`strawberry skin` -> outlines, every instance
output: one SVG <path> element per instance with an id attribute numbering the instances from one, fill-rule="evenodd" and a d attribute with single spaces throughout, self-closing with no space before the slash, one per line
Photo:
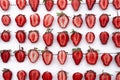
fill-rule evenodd
<path id="1" fill-rule="evenodd" d="M 51 73 L 47 71 L 43 73 L 42 78 L 44 80 L 52 80 L 52 78 L 53 78 Z"/>
<path id="2" fill-rule="evenodd" d="M 113 34 L 112 38 L 113 42 L 117 48 L 120 48 L 120 32 L 117 32 L 113 33 Z"/>
<path id="3" fill-rule="evenodd" d="M 18 80 L 26 80 L 26 75 L 27 75 L 25 71 L 23 70 L 21 70 L 17 72 L 17 76 Z"/>
<path id="4" fill-rule="evenodd" d="M 8 69 L 4 69 L 3 72 L 2 77 L 3 75 L 4 80 L 12 80 L 12 72 Z"/>
<path id="5" fill-rule="evenodd" d="M 109 0 L 99 0 L 99 5 L 102 10 L 106 10 L 109 4 Z"/>
<path id="6" fill-rule="evenodd" d="M 38 0 L 30 0 L 28 1 L 31 8 L 33 12 L 36 12 L 38 8 L 39 4 L 40 1 Z"/>
<path id="7" fill-rule="evenodd" d="M 58 77 L 57 75 L 58 80 L 67 80 L 67 75 L 66 71 L 62 70 L 58 72 Z"/>
<path id="8" fill-rule="evenodd" d="M 51 11 L 54 5 L 54 1 L 52 0 L 45 0 L 45 6 L 47 10 L 47 11 Z"/>
<path id="9" fill-rule="evenodd" d="M 94 71 L 90 70 L 89 70 L 84 74 L 85 80 L 96 80 L 96 73 Z"/>
<path id="10" fill-rule="evenodd" d="M 60 10 L 64 10 L 67 6 L 68 3 L 67 0 L 57 0 L 57 5 Z"/>
<path id="11" fill-rule="evenodd" d="M 119 10 L 120 8 L 120 0 L 113 0 L 113 2 L 112 3 L 116 10 Z"/>
<path id="12" fill-rule="evenodd" d="M 16 4 L 19 9 L 22 10 L 25 8 L 27 2 L 25 1 L 27 0 L 16 0 Z"/>
<path id="13" fill-rule="evenodd" d="M 38 70 L 34 69 L 30 71 L 29 74 L 29 80 L 39 80 L 40 76 L 40 72 Z"/>
<path id="14" fill-rule="evenodd" d="M 2 22 L 4 26 L 8 26 L 11 22 L 11 19 L 9 15 L 3 15 L 1 19 Z"/>
<path id="15" fill-rule="evenodd" d="M 72 0 L 71 2 L 72 8 L 75 10 L 73 11 L 78 11 L 79 8 L 81 3 L 80 0 Z"/>
<path id="16" fill-rule="evenodd" d="M 95 34 L 92 32 L 88 32 L 85 37 L 87 42 L 90 44 L 94 42 L 95 38 Z"/>
<path id="17" fill-rule="evenodd" d="M 116 80 L 120 80 L 120 72 L 118 72 L 116 76 Z"/>
<path id="18" fill-rule="evenodd" d="M 120 66 L 120 53 L 116 53 L 118 54 L 115 56 L 115 61 L 119 68 Z"/>
<path id="19" fill-rule="evenodd" d="M 22 30 L 18 30 L 16 33 L 16 39 L 17 39 L 19 43 L 24 43 L 26 39 L 26 33 Z"/>
<path id="20" fill-rule="evenodd" d="M 73 49 L 72 56 L 73 59 L 75 64 L 78 65 L 79 65 L 79 64 L 81 61 L 83 57 L 83 53 L 81 49 L 79 48 L 75 49 Z"/>
<path id="21" fill-rule="evenodd" d="M 1 53 L 1 58 L 4 63 L 7 63 L 9 61 L 10 57 L 10 50 L 2 50 Z"/>
<path id="22" fill-rule="evenodd" d="M 7 11 L 9 9 L 10 5 L 10 1 L 8 0 L 0 0 L 0 5 L 2 10 Z"/>
<path id="23" fill-rule="evenodd" d="M 99 80 L 111 80 L 111 75 L 108 73 L 102 73 L 99 78 Z"/>
<path id="24" fill-rule="evenodd" d="M 113 18 L 112 22 L 114 26 L 116 29 L 120 29 L 120 16 L 117 16 L 113 17 Z"/>
<path id="25" fill-rule="evenodd" d="M 1 39 L 5 42 L 9 42 L 11 37 L 10 32 L 11 31 L 8 31 L 4 30 L 1 35 Z"/>
<path id="26" fill-rule="evenodd" d="M 77 72 L 75 73 L 74 73 L 72 77 L 73 79 L 74 80 L 82 80 L 83 76 L 82 73 Z"/>
<path id="27" fill-rule="evenodd" d="M 69 40 L 69 36 L 67 32 L 68 31 L 62 31 L 64 32 L 59 32 L 57 36 L 57 40 L 59 44 L 61 47 L 65 47 L 67 44 Z"/>
<path id="28" fill-rule="evenodd" d="M 87 3 L 88 10 L 91 10 L 93 7 L 96 1 L 97 0 L 86 0 L 86 5 Z"/>

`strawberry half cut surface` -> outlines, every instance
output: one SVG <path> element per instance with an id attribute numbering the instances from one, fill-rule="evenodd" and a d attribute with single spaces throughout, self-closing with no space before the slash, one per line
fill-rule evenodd
<path id="1" fill-rule="evenodd" d="M 3 15 L 1 19 L 2 22 L 4 26 L 8 26 L 11 22 L 11 19 L 9 15 Z"/>
<path id="2" fill-rule="evenodd" d="M 120 32 L 114 32 L 112 38 L 113 42 L 117 48 L 120 48 Z"/>
<path id="3" fill-rule="evenodd" d="M 39 4 L 40 1 L 38 0 L 30 0 L 28 1 L 31 8 L 33 12 L 36 12 L 38 8 Z"/>
<path id="4" fill-rule="evenodd" d="M 57 5 L 60 10 L 64 10 L 67 6 L 68 3 L 67 0 L 57 0 Z"/>

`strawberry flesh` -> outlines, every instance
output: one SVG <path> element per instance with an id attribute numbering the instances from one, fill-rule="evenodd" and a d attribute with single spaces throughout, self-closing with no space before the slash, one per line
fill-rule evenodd
<path id="1" fill-rule="evenodd" d="M 68 3 L 67 0 L 57 0 L 57 5 L 60 10 L 64 10 L 67 6 Z"/>
<path id="2" fill-rule="evenodd" d="M 120 32 L 117 32 L 113 33 L 113 34 L 112 38 L 113 42 L 117 48 L 120 48 Z"/>
<path id="3" fill-rule="evenodd" d="M 91 44 L 92 43 L 94 42 L 95 38 L 95 36 L 93 32 L 88 32 L 86 35 L 86 41 Z"/>
<path id="4" fill-rule="evenodd" d="M 26 35 L 24 31 L 22 30 L 18 30 L 16 33 L 16 39 L 17 39 L 19 43 L 24 43 L 26 39 Z"/>
<path id="5" fill-rule="evenodd" d="M 11 41 L 10 40 L 11 36 L 9 31 L 6 31 L 4 30 L 1 35 L 1 39 L 5 42 Z"/>
<path id="6" fill-rule="evenodd" d="M 94 71 L 90 70 L 88 71 L 84 74 L 85 80 L 96 80 L 96 73 Z"/>
<path id="7" fill-rule="evenodd" d="M 51 11 L 54 5 L 54 1 L 52 0 L 45 0 L 45 6 L 47 10 L 47 11 Z"/>
<path id="8" fill-rule="evenodd" d="M 86 3 L 89 10 L 91 10 L 93 7 L 96 1 L 97 0 L 86 0 Z"/>
<path id="9" fill-rule="evenodd" d="M 99 0 L 99 5 L 102 10 L 106 10 L 109 4 L 109 0 Z"/>
<path id="10" fill-rule="evenodd" d="M 26 75 L 27 75 L 25 71 L 23 70 L 21 70 L 17 72 L 17 76 L 18 80 L 26 80 Z"/>
<path id="11" fill-rule="evenodd" d="M 22 10 L 25 8 L 27 2 L 25 1 L 27 0 L 16 0 L 16 4 L 19 9 Z"/>
<path id="12" fill-rule="evenodd" d="M 118 54 L 115 56 L 115 61 L 119 68 L 120 66 L 120 53 L 116 53 Z"/>
<path id="13" fill-rule="evenodd" d="M 74 80 L 82 80 L 83 76 L 82 73 L 77 72 L 75 73 L 74 73 L 72 77 L 73 79 Z"/>
<path id="14" fill-rule="evenodd" d="M 39 4 L 39 0 L 29 0 L 29 4 L 33 12 L 36 12 L 38 8 Z"/>
<path id="15" fill-rule="evenodd" d="M 101 32 L 99 36 L 100 40 L 102 44 L 107 44 L 109 37 L 109 33 L 105 31 L 103 32 Z"/>
<path id="16" fill-rule="evenodd" d="M 116 10 L 119 10 L 120 8 L 120 0 L 113 0 L 113 2 L 112 3 Z"/>
<path id="17" fill-rule="evenodd" d="M 43 73 L 42 78 L 44 80 L 52 80 L 52 74 L 49 72 L 47 71 Z"/>
<path id="18" fill-rule="evenodd" d="M 58 79 L 59 80 L 67 80 L 67 73 L 64 71 L 62 70 L 58 72 L 58 77 L 57 75 Z"/>
<path id="19" fill-rule="evenodd" d="M 112 21 L 113 24 L 116 29 L 120 29 L 120 16 L 115 16 Z"/>
<path id="20" fill-rule="evenodd" d="M 34 69 L 30 71 L 29 74 L 29 80 L 39 80 L 40 76 L 40 72 L 38 70 Z"/>
<path id="21" fill-rule="evenodd" d="M 111 80 L 111 75 L 108 73 L 102 73 L 99 78 L 99 80 Z"/>
<path id="22" fill-rule="evenodd" d="M 2 10 L 7 11 L 9 9 L 10 5 L 10 1 L 8 0 L 0 0 L 0 5 L 2 9 Z"/>
<path id="23" fill-rule="evenodd" d="M 2 77 L 3 75 L 4 80 L 12 80 L 12 72 L 8 69 L 4 69 L 3 72 Z"/>
<path id="24" fill-rule="evenodd" d="M 78 11 L 79 8 L 81 3 L 80 0 L 72 0 L 71 4 L 73 9 L 75 10 L 73 11 Z"/>
<path id="25" fill-rule="evenodd" d="M 118 72 L 116 76 L 116 80 L 120 80 L 120 72 Z"/>
<path id="26" fill-rule="evenodd" d="M 3 15 L 1 19 L 1 20 L 3 24 L 3 25 L 7 26 L 11 23 L 11 19 L 9 15 Z"/>
<path id="27" fill-rule="evenodd" d="M 9 61 L 10 57 L 10 50 L 2 50 L 1 54 L 1 58 L 4 63 L 7 63 Z"/>

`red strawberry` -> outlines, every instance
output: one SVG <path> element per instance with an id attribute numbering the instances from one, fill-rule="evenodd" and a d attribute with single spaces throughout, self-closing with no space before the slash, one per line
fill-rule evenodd
<path id="1" fill-rule="evenodd" d="M 12 80 L 12 73 L 9 69 L 5 69 L 4 68 L 3 73 L 2 75 L 4 80 Z"/>
<path id="2" fill-rule="evenodd" d="M 96 1 L 97 0 L 86 0 L 86 3 L 89 10 L 91 10 L 93 7 Z"/>
<path id="3" fill-rule="evenodd" d="M 1 39 L 5 42 L 11 41 L 10 40 L 11 36 L 10 31 L 8 31 L 4 30 L 1 35 Z"/>
<path id="4" fill-rule="evenodd" d="M 29 74 L 29 80 L 39 80 L 40 76 L 40 72 L 38 70 L 34 69 L 30 71 Z"/>
<path id="5" fill-rule="evenodd" d="M 69 40 L 69 36 L 67 32 L 68 31 L 62 31 L 64 32 L 59 32 L 57 36 L 57 40 L 59 44 L 61 47 L 65 47 L 67 44 Z"/>
<path id="6" fill-rule="evenodd" d="M 120 16 L 117 16 L 113 17 L 113 18 L 112 22 L 114 26 L 116 29 L 120 29 Z"/>
<path id="7" fill-rule="evenodd" d="M 26 39 L 26 33 L 22 30 L 18 30 L 16 33 L 16 39 L 17 39 L 19 43 L 24 43 Z"/>
<path id="8" fill-rule="evenodd" d="M 22 10 L 25 8 L 27 2 L 25 1 L 27 0 L 16 0 L 16 4 L 19 9 Z"/>
<path id="9" fill-rule="evenodd" d="M 107 44 L 109 37 L 109 33 L 105 31 L 103 32 L 101 32 L 99 36 L 100 40 L 102 44 Z"/>
<path id="10" fill-rule="evenodd" d="M 27 75 L 25 71 L 23 70 L 21 70 L 17 72 L 17 76 L 18 80 L 26 80 L 26 75 Z"/>
<path id="11" fill-rule="evenodd" d="M 1 53 L 1 58 L 4 63 L 7 63 L 9 61 L 10 57 L 10 50 L 2 50 Z"/>
<path id="12" fill-rule="evenodd" d="M 72 32 L 71 39 L 75 47 L 76 46 L 80 43 L 80 42 L 82 38 L 82 34 L 73 30 Z"/>
<path id="13" fill-rule="evenodd" d="M 67 56 L 67 52 L 66 52 L 63 50 L 62 50 L 58 52 L 57 58 L 60 64 L 62 65 L 66 62 Z"/>
<path id="14" fill-rule="evenodd" d="M 44 16 L 43 23 L 44 27 L 47 28 L 51 27 L 52 23 L 53 25 L 54 18 L 51 14 L 47 14 Z"/>
<path id="15" fill-rule="evenodd" d="M 50 65 L 52 61 L 53 57 L 53 53 L 49 50 L 48 51 L 47 46 L 43 52 L 42 50 L 42 56 L 43 60 L 46 65 Z"/>
<path id="16" fill-rule="evenodd" d="M 30 23 L 32 27 L 34 27 L 38 26 L 40 22 L 40 18 L 39 14 L 35 13 L 35 14 L 30 15 Z"/>
<path id="17" fill-rule="evenodd" d="M 99 80 L 111 80 L 111 75 L 109 73 L 105 73 L 105 72 L 101 74 L 100 73 Z"/>
<path id="18" fill-rule="evenodd" d="M 116 80 L 120 80 L 120 72 L 118 72 L 116 76 Z"/>
<path id="19" fill-rule="evenodd" d="M 14 53 L 15 53 L 16 60 L 19 62 L 24 62 L 24 61 L 26 57 L 26 53 L 23 49 L 23 48 L 22 46 L 20 50 L 20 46 L 18 51 L 17 49 Z"/>
<path id="20" fill-rule="evenodd" d="M 61 12 L 62 13 L 58 13 L 58 17 L 59 16 L 57 20 L 58 23 L 60 27 L 64 29 L 65 28 L 67 27 L 69 22 L 69 18 L 65 13 Z"/>
<path id="21" fill-rule="evenodd" d="M 105 28 L 107 25 L 109 21 L 109 15 L 107 14 L 102 14 L 99 18 L 100 26 L 103 28 Z"/>
<path id="22" fill-rule="evenodd" d="M 88 27 L 89 28 L 93 28 L 96 22 L 96 18 L 94 14 L 87 14 L 86 18 L 85 19 L 86 23 Z"/>
<path id="23" fill-rule="evenodd" d="M 90 70 L 89 70 L 84 74 L 85 80 L 96 80 L 96 73 L 94 71 Z"/>
<path id="24" fill-rule="evenodd" d="M 78 28 L 80 28 L 82 26 L 83 22 L 83 20 L 80 14 L 79 15 L 75 15 L 72 20 L 73 25 Z"/>
<path id="25" fill-rule="evenodd" d="M 28 38 L 29 39 L 31 43 L 34 43 L 38 42 L 39 38 L 39 32 L 36 30 L 32 31 L 29 31 Z"/>
<path id="26" fill-rule="evenodd" d="M 32 10 L 32 11 L 36 12 L 38 8 L 39 4 L 39 0 L 29 0 L 29 4 Z"/>
<path id="27" fill-rule="evenodd" d="M 44 80 L 52 80 L 52 78 L 53 78 L 51 73 L 47 71 L 43 73 L 42 78 Z"/>
<path id="28" fill-rule="evenodd" d="M 68 3 L 67 0 L 57 0 L 57 5 L 60 10 L 64 10 L 67 6 Z"/>
<path id="29" fill-rule="evenodd" d="M 111 64 L 112 58 L 111 54 L 107 53 L 103 53 L 101 57 L 101 59 L 103 63 L 105 66 L 109 66 L 110 62 Z"/>
<path id="30" fill-rule="evenodd" d="M 95 34 L 92 32 L 88 32 L 86 35 L 86 41 L 91 44 L 92 43 L 94 42 L 95 38 Z"/>
<path id="31" fill-rule="evenodd" d="M 81 61 L 83 57 L 83 53 L 81 49 L 79 48 L 75 49 L 73 49 L 72 56 L 73 59 L 75 64 L 78 65 L 79 65 L 79 64 Z"/>
<path id="32" fill-rule="evenodd" d="M 51 11 L 51 9 L 52 9 L 54 5 L 54 1 L 52 0 L 44 0 L 46 9 L 48 10 L 46 11 Z"/>
<path id="33" fill-rule="evenodd" d="M 22 27 L 23 27 L 26 22 L 26 18 L 25 15 L 20 14 L 18 15 L 17 16 L 15 19 L 17 26 Z"/>
<path id="34" fill-rule="evenodd" d="M 38 51 L 35 47 L 34 49 L 29 50 L 28 55 L 28 57 L 31 63 L 35 63 L 39 58 L 39 56 L 40 56 Z"/>
<path id="35" fill-rule="evenodd" d="M 11 22 L 11 19 L 9 15 L 3 15 L 1 19 L 2 22 L 4 26 L 8 26 Z"/>
<path id="36" fill-rule="evenodd" d="M 71 4 L 73 9 L 75 10 L 73 11 L 78 11 L 79 8 L 81 4 L 80 0 L 72 0 Z"/>
<path id="37" fill-rule="evenodd" d="M 8 0 L 0 0 L 0 5 L 2 9 L 2 10 L 7 11 L 9 9 L 10 5 L 10 1 Z"/>
<path id="38" fill-rule="evenodd" d="M 95 65 L 97 63 L 98 57 L 98 52 L 95 50 L 91 48 L 90 48 L 87 53 L 86 56 L 86 60 L 88 64 Z"/>
<path id="39" fill-rule="evenodd" d="M 72 77 L 73 79 L 74 80 L 82 80 L 83 76 L 82 73 L 77 72 L 75 73 L 74 73 Z"/>
<path id="40" fill-rule="evenodd" d="M 116 32 L 114 33 L 113 34 L 112 39 L 114 43 L 117 48 L 120 48 L 120 32 Z"/>
<path id="41" fill-rule="evenodd" d="M 109 0 L 99 0 L 99 5 L 102 10 L 106 10 L 109 4 Z"/>
<path id="42" fill-rule="evenodd" d="M 58 80 L 67 80 L 67 75 L 66 71 L 61 70 L 61 71 L 58 72 L 58 77 L 57 75 Z"/>
<path id="43" fill-rule="evenodd" d="M 120 0 L 113 0 L 113 2 L 112 3 L 115 8 L 115 9 L 119 10 L 120 8 Z"/>
<path id="44" fill-rule="evenodd" d="M 115 61 L 119 68 L 120 66 L 120 52 L 116 54 L 118 55 L 115 56 Z"/>
<path id="45" fill-rule="evenodd" d="M 43 39 L 45 43 L 47 46 L 51 46 L 53 43 L 53 41 L 54 37 L 52 31 L 51 33 L 52 29 L 47 29 L 47 30 L 43 35 Z"/>

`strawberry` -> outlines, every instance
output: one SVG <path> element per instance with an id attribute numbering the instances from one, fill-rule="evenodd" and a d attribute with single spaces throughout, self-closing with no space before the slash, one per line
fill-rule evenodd
<path id="1" fill-rule="evenodd" d="M 17 39 L 19 43 L 24 43 L 26 39 L 26 33 L 22 30 L 18 30 L 16 33 L 16 39 Z"/>
<path id="2" fill-rule="evenodd" d="M 37 49 L 38 48 L 33 48 L 35 49 L 30 49 L 28 53 L 28 57 L 31 63 L 34 63 L 38 61 L 36 60 L 38 60 L 40 55 Z"/>
<path id="3" fill-rule="evenodd" d="M 112 22 L 114 26 L 116 29 L 120 29 L 120 16 L 117 16 L 113 17 L 113 18 Z"/>
<path id="4" fill-rule="evenodd" d="M 2 77 L 3 75 L 4 80 L 12 80 L 12 72 L 8 69 L 4 69 L 3 72 Z"/>
<path id="5" fill-rule="evenodd" d="M 27 1 L 25 0 L 16 0 L 16 4 L 19 9 L 22 10 L 25 8 Z"/>
<path id="6" fill-rule="evenodd" d="M 87 63 L 91 65 L 95 65 L 97 63 L 98 57 L 98 52 L 95 50 L 91 48 L 90 48 L 86 54 L 86 59 Z"/>
<path id="7" fill-rule="evenodd" d="M 46 46 L 45 50 L 42 51 L 42 58 L 44 62 L 46 65 L 50 65 L 52 61 L 53 57 L 53 53 L 51 51 L 47 49 L 47 48 Z"/>
<path id="8" fill-rule="evenodd" d="M 68 31 L 62 31 L 64 32 L 59 32 L 57 36 L 57 40 L 59 44 L 61 47 L 65 47 L 67 44 L 69 40 L 69 36 L 67 32 Z"/>
<path id="9" fill-rule="evenodd" d="M 52 29 L 47 29 L 47 31 L 43 34 L 43 38 L 44 42 L 46 45 L 47 46 L 51 46 L 53 43 L 54 35 L 53 37 Z"/>
<path id="10" fill-rule="evenodd" d="M 119 10 L 120 8 L 120 0 L 113 0 L 113 2 L 112 3 L 115 8 L 115 9 Z"/>
<path id="11" fill-rule="evenodd" d="M 75 64 L 78 65 L 79 65 L 79 64 L 81 61 L 83 57 L 83 53 L 81 49 L 82 48 L 76 48 L 78 49 L 73 49 L 72 52 L 72 57 L 74 61 Z"/>
<path id="12" fill-rule="evenodd" d="M 9 9 L 10 5 L 10 1 L 8 0 L 0 0 L 0 5 L 2 9 L 2 10 L 7 11 Z"/>
<path id="13" fill-rule="evenodd" d="M 96 80 L 96 73 L 94 71 L 90 70 L 89 70 L 84 74 L 85 80 Z"/>
<path id="14" fill-rule="evenodd" d="M 100 40 L 102 44 L 107 44 L 109 37 L 109 33 L 105 31 L 103 32 L 101 32 L 99 36 Z"/>
<path id="15" fill-rule="evenodd" d="M 1 35 L 1 39 L 5 42 L 9 42 L 11 37 L 10 31 L 8 31 L 4 30 Z"/>
<path id="16" fill-rule="evenodd" d="M 31 31 L 33 30 L 29 31 L 28 38 L 29 39 L 31 43 L 35 43 L 38 42 L 39 38 L 39 32 L 36 30 Z"/>
<path id="17" fill-rule="evenodd" d="M 38 0 L 29 0 L 29 4 L 33 12 L 36 12 L 38 8 L 39 4 L 40 1 Z"/>
<path id="18" fill-rule="evenodd" d="M 67 80 L 67 75 L 66 71 L 62 70 L 58 72 L 58 77 L 57 75 L 58 80 Z"/>
<path id="19" fill-rule="evenodd" d="M 44 16 L 43 23 L 44 27 L 47 28 L 51 27 L 52 23 L 53 25 L 54 18 L 51 14 L 47 14 Z"/>
<path id="20" fill-rule="evenodd" d="M 113 42 L 117 48 L 120 48 L 120 32 L 117 32 L 113 33 L 113 34 L 112 38 Z"/>
<path id="21" fill-rule="evenodd" d="M 21 47 L 21 50 L 19 45 L 19 50 L 17 50 L 13 53 L 15 53 L 16 60 L 19 62 L 24 62 L 24 61 L 26 57 L 26 53 L 23 49 L 23 47 Z"/>
<path id="22" fill-rule="evenodd" d="M 11 19 L 9 15 L 2 15 L 2 16 L 1 20 L 4 26 L 7 26 L 11 23 Z"/>
<path id="23" fill-rule="evenodd" d="M 102 10 L 106 10 L 109 4 L 109 0 L 99 0 L 99 5 Z"/>
<path id="24" fill-rule="evenodd" d="M 57 58 L 60 64 L 62 65 L 66 62 L 67 56 L 67 52 L 63 51 L 65 50 L 60 50 L 58 53 Z"/>
<path id="25" fill-rule="evenodd" d="M 26 75 L 27 75 L 25 71 L 23 70 L 21 70 L 17 72 L 17 76 L 18 80 L 26 80 Z"/>
<path id="26" fill-rule="evenodd" d="M 38 70 L 34 69 L 32 69 L 29 73 L 29 80 L 39 80 L 40 76 L 40 72 Z"/>
<path id="27" fill-rule="evenodd" d="M 91 10 L 93 7 L 96 1 L 97 0 L 86 0 L 86 3 L 89 10 Z"/>
<path id="28" fill-rule="evenodd" d="M 67 27 L 69 22 L 69 18 L 65 13 L 61 12 L 62 13 L 58 13 L 58 17 L 57 21 L 59 26 L 64 29 L 65 28 Z"/>
<path id="29" fill-rule="evenodd" d="M 99 80 L 111 80 L 111 75 L 109 73 L 105 73 L 105 72 L 101 74 L 100 73 Z"/>
<path id="30" fill-rule="evenodd" d="M 81 4 L 80 0 L 72 0 L 71 3 L 71 5 L 74 10 L 74 11 L 78 11 L 79 8 Z"/>
<path id="31" fill-rule="evenodd" d="M 45 6 L 47 10 L 47 11 L 51 11 L 54 5 L 54 1 L 52 0 L 44 0 Z"/>
<path id="32" fill-rule="evenodd" d="M 115 61 L 119 68 L 120 66 L 120 52 L 116 54 L 118 55 L 115 56 Z"/>
<path id="33" fill-rule="evenodd" d="M 57 0 L 57 5 L 60 10 L 64 10 L 67 6 L 68 3 L 67 0 Z"/>
<path id="34" fill-rule="evenodd" d="M 10 57 L 10 50 L 2 50 L 1 53 L 1 58 L 4 63 L 7 63 L 9 61 Z"/>
<path id="35" fill-rule="evenodd" d="M 103 28 L 105 28 L 107 25 L 109 21 L 109 15 L 107 14 L 102 14 L 99 18 L 100 26 Z"/>
<path id="36" fill-rule="evenodd" d="M 95 34 L 92 32 L 87 32 L 86 36 L 85 36 L 87 43 L 91 44 L 92 43 L 94 42 L 95 38 Z"/>
<path id="37" fill-rule="evenodd" d="M 71 39 L 75 47 L 76 46 L 80 43 L 80 42 L 82 38 L 82 34 L 73 30 L 72 32 Z"/>
<path id="38" fill-rule="evenodd" d="M 109 66 L 110 62 L 111 64 L 112 58 L 111 54 L 107 53 L 103 53 L 101 57 L 101 59 L 103 63 L 105 66 Z"/>
<path id="39" fill-rule="evenodd" d="M 22 27 L 23 27 L 26 22 L 26 18 L 25 15 L 20 14 L 18 15 L 17 15 L 15 19 L 17 26 Z"/>
<path id="40" fill-rule="evenodd" d="M 116 80 L 120 80 L 120 72 L 118 72 L 116 76 Z"/>
<path id="41" fill-rule="evenodd" d="M 94 14 L 87 14 L 85 20 L 88 27 L 88 28 L 92 29 L 90 28 L 93 28 L 96 22 L 96 18 Z"/>
<path id="42" fill-rule="evenodd" d="M 44 80 L 52 80 L 53 77 L 52 76 L 51 72 L 46 71 L 46 72 L 43 73 L 42 78 Z"/>
<path id="43" fill-rule="evenodd" d="M 83 76 L 82 73 L 77 72 L 75 73 L 74 73 L 72 77 L 73 79 L 74 80 L 82 80 Z"/>
<path id="44" fill-rule="evenodd" d="M 82 26 L 83 22 L 83 20 L 80 14 L 79 15 L 75 15 L 72 20 L 73 25 L 78 28 L 80 28 Z"/>
<path id="45" fill-rule="evenodd" d="M 32 27 L 34 27 L 38 26 L 40 22 L 40 18 L 39 14 L 35 13 L 35 14 L 30 15 L 30 23 Z"/>

